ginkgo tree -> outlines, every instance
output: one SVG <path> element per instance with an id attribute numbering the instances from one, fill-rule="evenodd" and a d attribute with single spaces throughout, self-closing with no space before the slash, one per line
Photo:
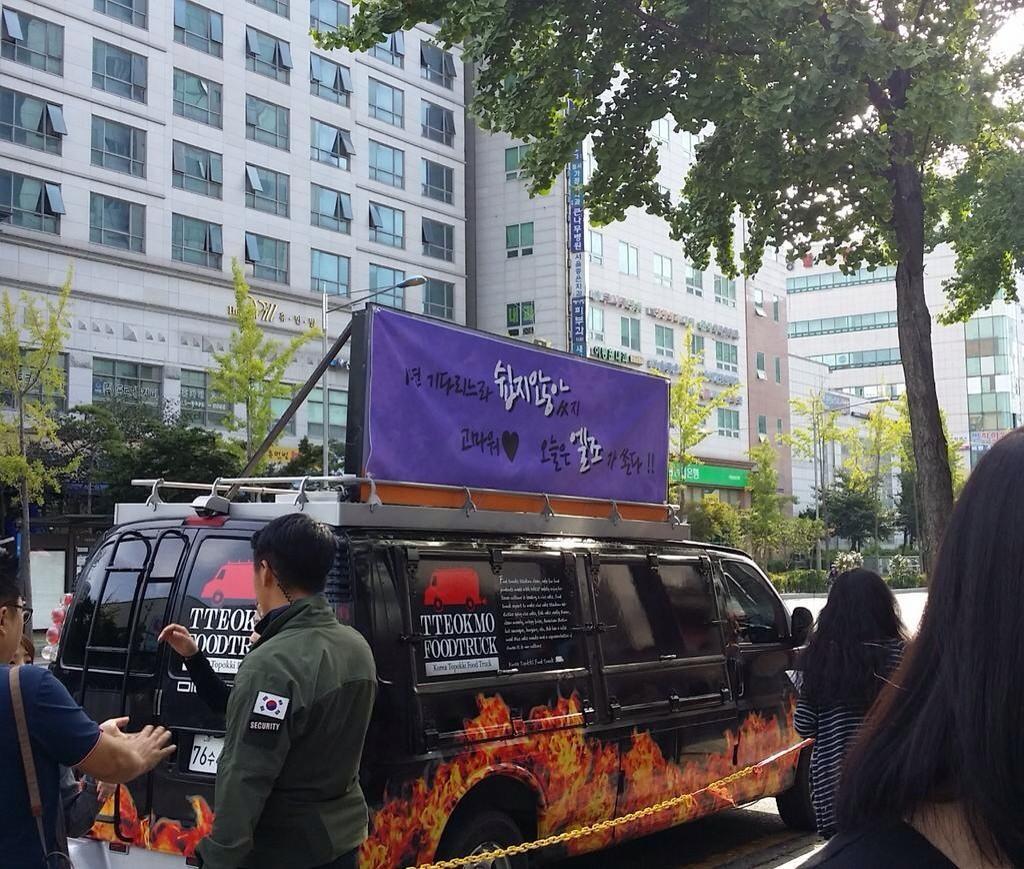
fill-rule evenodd
<path id="1" fill-rule="evenodd" d="M 757 271 L 767 248 L 785 249 L 794 258 L 812 251 L 821 260 L 847 270 L 894 263 L 899 342 L 908 396 L 926 553 L 937 546 L 952 505 L 953 490 L 935 388 L 930 315 L 924 288 L 924 252 L 942 240 L 953 243 L 961 263 L 951 314 L 963 318 L 998 291 L 1016 297 L 1014 277 L 1024 266 L 1024 246 L 1018 242 L 1020 222 L 998 225 L 1009 209 L 1024 211 L 1011 183 L 1024 177 L 1019 106 L 1011 93 L 1022 77 L 1022 57 L 998 64 L 989 48 L 993 36 L 1021 0 L 572 0 L 362 0 L 350 26 L 314 37 L 321 46 L 367 50 L 392 31 L 438 21 L 437 42 L 460 46 L 474 80 L 473 113 L 481 125 L 532 142 L 524 167 L 535 193 L 550 188 L 582 141 L 590 140 L 596 167 L 585 194 L 595 222 L 618 221 L 634 206 L 664 218 L 691 262 L 704 269 L 712 258 L 734 273 L 738 236 L 743 270 Z M 673 179 L 674 195 L 659 186 L 662 157 L 651 126 L 666 117 L 700 141 L 685 177 Z"/>
<path id="2" fill-rule="evenodd" d="M 0 413 L 0 482 L 17 489 L 20 506 L 20 542 L 19 577 L 23 595 L 31 607 L 31 504 L 42 502 L 45 490 L 58 488 L 61 476 L 75 470 L 76 460 L 61 464 L 46 463 L 38 451 L 57 441 L 56 403 L 66 394 L 65 372 L 58 363 L 69 333 L 68 310 L 72 284 L 71 270 L 57 294 L 42 301 L 22 292 L 16 305 L 8 292 L 4 292 L 0 312 L 0 394 L 7 410 Z"/>

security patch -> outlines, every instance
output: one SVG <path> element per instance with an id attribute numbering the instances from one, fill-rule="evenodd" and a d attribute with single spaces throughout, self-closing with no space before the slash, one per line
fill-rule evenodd
<path id="1" fill-rule="evenodd" d="M 284 697 L 266 692 L 259 692 L 255 701 L 252 713 L 275 719 L 279 721 L 284 719 L 290 700 Z"/>

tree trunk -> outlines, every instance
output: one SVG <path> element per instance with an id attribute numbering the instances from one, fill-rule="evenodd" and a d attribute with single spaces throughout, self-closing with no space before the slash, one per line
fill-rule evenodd
<path id="1" fill-rule="evenodd" d="M 942 427 L 935 385 L 931 333 L 931 316 L 927 306 L 924 285 L 924 210 L 920 172 L 911 159 L 894 159 L 890 170 L 894 189 L 893 222 L 899 253 L 896 276 L 898 327 L 900 349 L 905 378 L 912 439 L 916 466 L 916 496 L 922 522 L 919 529 L 922 564 L 927 574 L 937 553 L 953 503 L 953 491 L 946 438 Z M 894 153 L 910 155 L 914 152 L 906 134 L 893 136 Z"/>

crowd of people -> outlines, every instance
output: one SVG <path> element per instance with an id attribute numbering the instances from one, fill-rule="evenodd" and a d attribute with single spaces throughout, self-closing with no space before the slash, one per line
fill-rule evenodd
<path id="1" fill-rule="evenodd" d="M 828 843 L 805 867 L 894 867 L 984 869 L 1024 865 L 1024 612 L 1024 429 L 1001 439 L 978 463 L 957 503 L 930 575 L 928 602 L 918 632 L 909 639 L 892 592 L 877 574 L 861 568 L 837 575 L 801 659 L 802 676 L 794 726 L 813 741 L 810 769 L 817 828 Z M 159 637 L 182 656 L 202 700 L 226 715 L 226 738 L 217 773 L 215 828 L 197 850 L 202 865 L 218 868 L 352 869 L 367 829 L 367 807 L 358 783 L 359 762 L 376 690 L 374 663 L 368 646 L 356 630 L 339 624 L 321 594 L 336 550 L 330 530 L 300 513 L 273 520 L 253 537 L 254 585 L 259 613 L 253 644 L 231 688 L 219 679 L 183 625 L 168 625 Z M 47 669 L 30 666 L 33 649 L 23 632 L 32 615 L 21 595 L 12 558 L 0 558 L 0 662 L 0 722 L 0 852 L 6 865 L 35 869 L 70 866 L 66 838 L 88 829 L 112 788 L 147 772 L 175 751 L 165 729 L 149 726 L 129 734 L 126 719 L 93 722 Z"/>

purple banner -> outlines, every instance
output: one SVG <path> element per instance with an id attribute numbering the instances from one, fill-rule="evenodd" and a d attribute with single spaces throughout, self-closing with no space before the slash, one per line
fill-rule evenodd
<path id="1" fill-rule="evenodd" d="M 668 384 L 664 379 L 599 363 L 387 309 L 369 307 L 365 408 L 350 404 L 351 426 L 362 430 L 360 472 L 379 479 L 656 503 L 665 502 L 667 486 Z"/>

